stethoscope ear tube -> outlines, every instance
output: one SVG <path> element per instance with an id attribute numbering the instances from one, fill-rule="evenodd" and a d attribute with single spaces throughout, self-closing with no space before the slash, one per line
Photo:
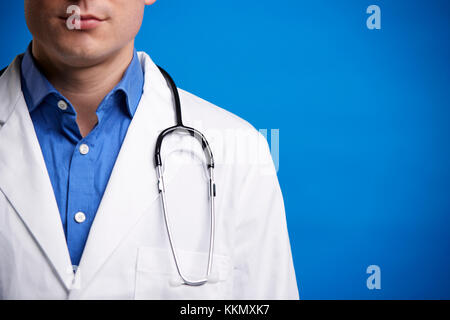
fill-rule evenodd
<path id="1" fill-rule="evenodd" d="M 177 131 L 183 131 L 188 133 L 195 138 L 201 143 L 205 156 L 208 168 L 214 168 L 214 158 L 210 147 L 204 135 L 197 130 L 193 128 L 187 127 L 183 125 L 178 125 L 171 127 L 164 130 L 158 136 L 155 148 L 155 167 L 162 165 L 161 151 L 161 147 L 164 139 L 169 135 Z"/>
<path id="2" fill-rule="evenodd" d="M 168 236 L 169 243 L 177 272 L 181 279 L 181 284 L 192 286 L 200 286 L 205 284 L 212 279 L 211 274 L 213 259 L 215 232 L 215 186 L 213 178 L 213 168 L 210 168 L 211 181 L 209 191 L 210 197 L 210 228 L 209 239 L 210 243 L 209 247 L 207 267 L 204 278 L 196 280 L 190 279 L 183 273 L 177 252 L 176 246 L 174 242 L 168 211 L 163 174 L 162 166 L 157 166 L 158 186 L 160 194 L 166 229 Z M 213 283 L 218 281 L 214 281 Z"/>
<path id="3" fill-rule="evenodd" d="M 158 187 L 161 197 L 162 206 L 166 228 L 171 249 L 177 271 L 181 279 L 183 284 L 191 286 L 200 286 L 208 282 L 210 282 L 213 258 L 215 234 L 215 207 L 216 187 L 214 179 L 214 158 L 210 147 L 204 135 L 194 128 L 184 126 L 182 122 L 181 106 L 177 88 L 173 80 L 168 73 L 160 67 L 159 68 L 168 83 L 173 95 L 174 99 L 176 118 L 177 124 L 162 131 L 157 139 L 155 149 L 155 158 L 154 158 L 158 181 Z M 208 185 L 210 204 L 210 229 L 209 238 L 210 242 L 209 247 L 207 268 L 204 279 L 195 280 L 189 279 L 182 272 L 172 235 L 168 213 L 163 173 L 163 164 L 161 156 L 161 148 L 164 138 L 177 131 L 182 131 L 187 132 L 201 143 L 206 158 L 209 175 L 209 187 Z"/>

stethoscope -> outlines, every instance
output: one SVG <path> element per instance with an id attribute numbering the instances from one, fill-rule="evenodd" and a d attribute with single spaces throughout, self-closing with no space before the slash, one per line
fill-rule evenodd
<path id="1" fill-rule="evenodd" d="M 163 130 L 159 135 L 157 139 L 155 151 L 155 164 L 158 180 L 158 188 L 161 196 L 162 206 L 166 228 L 171 249 L 177 271 L 184 285 L 193 286 L 201 286 L 211 280 L 211 273 L 213 258 L 215 230 L 215 204 L 214 199 L 216 195 L 216 188 L 214 180 L 214 161 L 212 152 L 208 143 L 204 135 L 197 130 L 193 128 L 183 125 L 180 100 L 177 88 L 174 81 L 168 73 L 160 67 L 158 67 L 166 80 L 171 90 L 174 102 L 176 117 L 176 125 Z M 167 205 L 163 175 L 163 165 L 160 152 L 162 143 L 165 137 L 175 132 L 186 132 L 197 139 L 201 144 L 207 160 L 207 168 L 209 172 L 209 188 L 210 210 L 210 240 L 207 267 L 204 278 L 196 280 L 187 278 L 182 271 L 173 239 L 167 211 Z"/>

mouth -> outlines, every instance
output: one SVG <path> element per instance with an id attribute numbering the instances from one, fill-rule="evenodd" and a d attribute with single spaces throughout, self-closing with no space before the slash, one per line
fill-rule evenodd
<path id="1" fill-rule="evenodd" d="M 91 30 L 96 28 L 102 24 L 102 23 L 107 20 L 105 18 L 101 18 L 91 14 L 83 14 L 78 17 L 75 15 L 71 15 L 63 17 L 59 17 L 66 25 L 69 30 Z"/>

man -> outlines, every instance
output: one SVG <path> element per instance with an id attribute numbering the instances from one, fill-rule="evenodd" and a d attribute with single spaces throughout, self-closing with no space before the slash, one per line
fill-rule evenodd
<path id="1" fill-rule="evenodd" d="M 134 38 L 141 26 L 145 5 L 152 5 L 157 0 L 25 0 L 25 15 L 33 40 L 26 52 L 15 59 L 0 79 L 0 298 L 11 299 L 297 299 L 298 295 L 281 193 L 267 144 L 262 136 L 245 121 L 180 89 L 183 119 L 186 124 L 202 131 L 211 145 L 215 160 L 215 182 L 217 186 L 214 249 L 211 273 L 203 286 L 190 286 L 180 281 L 180 271 L 188 278 L 195 280 L 205 276 L 208 260 L 210 216 L 202 148 L 188 135 L 174 135 L 163 145 L 169 217 L 180 270 L 176 267 L 165 223 L 153 158 L 157 136 L 163 130 L 176 124 L 173 97 L 167 82 L 149 56 L 134 49 Z"/>

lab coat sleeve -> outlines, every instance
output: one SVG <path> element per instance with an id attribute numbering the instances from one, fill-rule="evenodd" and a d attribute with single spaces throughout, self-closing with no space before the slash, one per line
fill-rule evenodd
<path id="1" fill-rule="evenodd" d="M 251 162 L 242 173 L 241 184 L 237 191 L 239 199 L 237 204 L 238 216 L 236 221 L 235 256 L 233 296 L 237 299 L 299 299 L 298 290 L 289 240 L 283 199 L 276 172 L 267 141 L 261 134 L 257 133 L 256 140 L 259 146 L 256 158 L 252 157 Z"/>

